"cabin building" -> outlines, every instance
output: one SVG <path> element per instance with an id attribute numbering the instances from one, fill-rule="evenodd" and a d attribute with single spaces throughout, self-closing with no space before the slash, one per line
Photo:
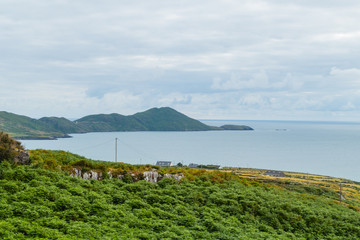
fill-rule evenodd
<path id="1" fill-rule="evenodd" d="M 277 177 L 286 177 L 288 176 L 283 173 L 285 172 L 279 171 L 270 170 L 266 171 L 264 175 L 268 176 Z"/>
<path id="2" fill-rule="evenodd" d="M 191 163 L 187 166 L 190 168 L 198 168 L 198 164 L 192 163 Z"/>
<path id="3" fill-rule="evenodd" d="M 220 169 L 221 166 L 219 165 L 206 165 L 207 168 L 212 169 Z"/>
<path id="4" fill-rule="evenodd" d="M 156 166 L 165 167 L 169 167 L 173 165 L 171 161 L 157 161 L 156 164 Z"/>

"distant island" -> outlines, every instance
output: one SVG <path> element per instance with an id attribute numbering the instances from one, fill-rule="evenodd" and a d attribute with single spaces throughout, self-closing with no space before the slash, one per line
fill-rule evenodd
<path id="1" fill-rule="evenodd" d="M 163 107 L 161 108 L 153 108 L 146 111 L 137 113 L 133 115 L 126 116 L 116 113 L 91 115 L 72 121 L 62 117 L 45 117 L 38 119 L 34 119 L 29 117 L 3 111 L 0 111 L 0 130 L 8 133 L 13 137 L 19 139 L 53 139 L 71 137 L 67 134 L 97 132 L 140 131 L 200 131 L 223 130 L 253 130 L 251 127 L 242 125 L 226 125 L 219 127 L 209 126 L 197 120 L 191 118 L 169 107 Z"/>

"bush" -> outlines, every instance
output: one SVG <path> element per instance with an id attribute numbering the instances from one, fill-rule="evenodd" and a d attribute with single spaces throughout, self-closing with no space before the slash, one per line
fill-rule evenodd
<path id="1" fill-rule="evenodd" d="M 118 173 L 125 176 L 125 181 L 115 178 L 103 180 L 86 180 L 65 175 L 60 169 L 53 171 L 33 166 L 16 166 L 4 160 L 0 165 L 0 239 L 360 239 L 360 216 L 358 211 L 359 201 L 344 205 L 334 204 L 328 192 L 320 192 L 312 187 L 308 189 L 295 187 L 291 190 L 252 180 L 241 179 L 230 173 L 192 169 L 180 169 L 185 176 L 180 182 L 166 177 L 157 184 L 144 181 L 137 181 L 136 176 L 130 175 L 144 170 L 134 166 L 130 168 L 127 164 L 116 165 Z M 81 157 L 58 151 L 42 151 L 37 151 L 36 164 L 43 163 L 50 158 L 59 163 L 64 170 L 62 163 L 58 158 L 69 160 L 67 166 L 73 168 L 72 163 L 78 164 L 80 168 L 89 168 L 88 161 L 97 167 L 96 161 L 87 160 L 83 162 Z M 314 196 L 313 192 L 320 195 Z"/>
<path id="2" fill-rule="evenodd" d="M 20 152 L 19 151 L 24 149 L 20 142 L 17 141 L 10 137 L 8 134 L 1 131 L 0 132 L 0 162 L 5 160 L 14 161 L 15 157 L 19 155 Z"/>

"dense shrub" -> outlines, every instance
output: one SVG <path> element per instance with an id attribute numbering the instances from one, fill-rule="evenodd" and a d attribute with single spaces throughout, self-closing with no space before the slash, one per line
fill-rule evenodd
<path id="1" fill-rule="evenodd" d="M 335 190 L 325 190 L 318 186 L 288 185 L 280 186 L 239 177 L 231 172 L 183 168 L 172 168 L 160 169 L 150 165 L 137 166 L 121 163 L 109 163 L 94 161 L 63 151 L 54 151 L 36 150 L 31 153 L 31 166 L 16 166 L 6 161 L 0 162 L 0 239 L 360 239 L 360 217 L 358 200 L 348 205 L 339 205 L 333 200 L 337 198 Z M 141 179 L 142 172 L 157 169 L 160 173 L 181 174 L 185 176 L 179 182 L 171 178 L 165 178 L 157 183 L 149 183 Z M 102 181 L 77 178 L 68 176 L 70 171 L 75 168 L 88 172 L 95 170 L 103 173 L 112 170 Z M 122 181 L 116 176 L 122 175 Z"/>
<path id="2" fill-rule="evenodd" d="M 0 162 L 6 160 L 12 161 L 19 153 L 19 150 L 24 150 L 23 147 L 20 142 L 17 141 L 9 136 L 8 134 L 1 131 L 0 132 Z"/>
<path id="3" fill-rule="evenodd" d="M 7 239 L 360 239 L 360 214 L 352 208 L 336 204 L 324 196 L 311 197 L 305 193 L 299 193 L 263 185 L 254 181 L 226 180 L 211 182 L 211 172 L 203 172 L 207 177 L 201 180 L 199 172 L 193 171 L 194 181 L 184 180 L 180 183 L 166 178 L 157 184 L 141 181 L 127 183 L 118 179 L 98 181 L 70 177 L 59 171 L 46 170 L 32 166 L 12 166 L 1 164 L 2 177 L 0 181 L 0 239 Z M 215 170 L 214 175 L 219 175 Z"/>

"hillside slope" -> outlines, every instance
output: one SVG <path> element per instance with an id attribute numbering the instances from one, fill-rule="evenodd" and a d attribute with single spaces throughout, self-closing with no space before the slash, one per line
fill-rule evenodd
<path id="1" fill-rule="evenodd" d="M 146 131 L 146 127 L 144 126 L 131 116 L 126 116 L 114 113 L 112 114 L 106 114 L 90 115 L 77 120 L 75 122 L 78 126 L 84 129 L 88 132 L 101 132 L 124 131 Z"/>
<path id="2" fill-rule="evenodd" d="M 341 205 L 331 194 L 323 196 L 312 190 L 322 186 L 314 186 L 301 193 L 287 189 L 272 183 L 265 183 L 240 177 L 230 172 L 197 170 L 184 168 L 157 168 L 159 173 L 181 173 L 186 176 L 179 182 L 170 178 L 165 178 L 157 183 L 152 183 L 142 180 L 135 182 L 134 178 L 140 176 L 143 171 L 149 171 L 156 166 L 138 166 L 116 163 L 92 161 L 66 152 L 37 150 L 31 152 L 31 166 L 12 166 L 5 162 L 0 165 L 0 239 L 246 239 L 360 239 L 360 214 L 357 210 L 358 206 Z M 102 180 L 89 180 L 68 176 L 65 171 L 74 171 L 75 168 L 84 172 L 97 171 L 104 173 Z M 118 175 L 123 175 L 122 179 L 118 179 Z"/>
<path id="3" fill-rule="evenodd" d="M 142 124 L 149 131 L 202 131 L 211 130 L 211 127 L 204 124 L 197 120 L 191 118 L 173 109 L 168 107 L 162 108 L 153 108 L 148 110 L 144 112 L 134 114 L 132 117 Z"/>
<path id="4" fill-rule="evenodd" d="M 153 108 L 143 112 L 128 116 L 124 116 L 119 114 L 104 114 L 92 115 L 84 117 L 75 121 L 79 127 L 85 129 L 89 132 L 99 132 L 122 131 L 203 131 L 210 130 L 212 128 L 194 119 L 190 118 L 185 115 L 180 113 L 173 109 L 169 108 Z"/>
<path id="5" fill-rule="evenodd" d="M 74 122 L 62 117 L 61 118 L 57 117 L 44 117 L 39 119 L 39 121 L 45 126 L 50 129 L 55 129 L 63 133 L 83 133 L 87 132 L 80 126 Z"/>
<path id="6" fill-rule="evenodd" d="M 3 111 L 0 111 L 0 130 L 9 133 L 12 137 L 19 138 L 27 138 L 48 139 L 61 137 L 65 137 L 68 135 L 61 131 L 50 126 L 45 125 L 41 122 L 39 120 L 33 119 L 29 117 L 15 114 Z"/>

